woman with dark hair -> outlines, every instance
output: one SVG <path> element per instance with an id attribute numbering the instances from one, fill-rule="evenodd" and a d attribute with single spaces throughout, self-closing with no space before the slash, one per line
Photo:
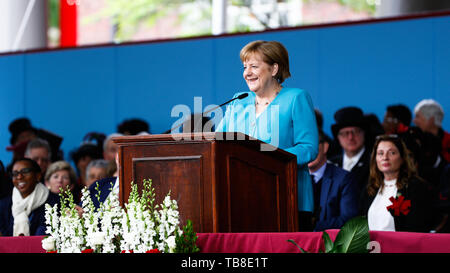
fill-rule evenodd
<path id="1" fill-rule="evenodd" d="M 75 150 L 70 153 L 70 156 L 73 161 L 75 165 L 78 176 L 78 179 L 76 187 L 80 189 L 85 186 L 86 182 L 86 169 L 90 162 L 97 159 L 103 159 L 103 146 L 105 138 L 105 135 L 101 133 L 92 132 L 85 135 L 83 139 L 83 143 Z"/>
<path id="2" fill-rule="evenodd" d="M 11 174 L 14 187 L 11 195 L 0 200 L 0 233 L 4 236 L 19 236 L 44 235 L 46 230 L 45 221 L 45 203 L 53 205 L 59 201 L 58 196 L 50 192 L 43 184 L 39 182 L 42 176 L 40 166 L 34 161 L 27 158 L 22 158 L 14 162 Z"/>
<path id="3" fill-rule="evenodd" d="M 426 232 L 430 230 L 432 206 L 431 205 L 431 195 L 428 189 L 426 182 L 418 176 L 412 160 L 404 142 L 396 135 L 382 135 L 377 137 L 371 154 L 370 173 L 367 190 L 367 195 L 365 207 L 370 230 L 397 231 Z"/>

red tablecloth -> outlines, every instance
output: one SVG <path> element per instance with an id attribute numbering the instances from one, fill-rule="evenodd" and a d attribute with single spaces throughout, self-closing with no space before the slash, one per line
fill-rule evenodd
<path id="1" fill-rule="evenodd" d="M 287 242 L 288 239 L 292 239 L 304 249 L 310 252 L 317 252 L 323 244 L 321 232 L 297 232 L 295 233 L 199 233 L 197 244 L 203 253 L 299 253 L 298 248 L 291 243 Z M 379 242 L 382 253 L 450 253 L 450 234 L 439 234 L 396 232 L 390 232 L 370 231 L 371 240 Z M 45 252 L 41 246 L 42 236 L 31 236 L 29 237 L 0 237 L 0 253 L 40 253 Z M 339 230 L 328 230 L 327 232 L 333 241 Z"/>

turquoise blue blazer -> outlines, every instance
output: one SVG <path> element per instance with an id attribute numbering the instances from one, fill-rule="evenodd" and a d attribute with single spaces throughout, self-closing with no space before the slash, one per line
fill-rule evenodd
<path id="1" fill-rule="evenodd" d="M 311 180 L 308 169 L 307 163 L 315 159 L 318 153 L 318 132 L 312 100 L 310 96 L 306 91 L 296 88 L 283 88 L 273 101 L 269 104 L 265 111 L 256 118 L 255 107 L 255 94 L 249 91 L 246 98 L 239 100 L 235 100 L 228 105 L 224 117 L 216 128 L 216 132 L 241 132 L 277 147 L 285 150 L 297 156 L 298 172 L 298 207 L 299 211 L 313 211 L 313 194 Z M 236 97 L 244 93 L 244 92 L 233 95 Z"/>

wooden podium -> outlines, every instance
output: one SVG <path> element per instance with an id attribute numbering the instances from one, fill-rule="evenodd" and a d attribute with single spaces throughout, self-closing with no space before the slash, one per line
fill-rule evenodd
<path id="1" fill-rule="evenodd" d="M 187 219 L 191 219 L 196 232 L 204 233 L 209 232 L 293 232 L 298 231 L 297 212 L 297 173 L 296 156 L 283 150 L 261 151 L 262 142 L 240 133 L 192 133 L 194 134 L 152 135 L 117 137 L 112 140 L 119 146 L 120 180 L 120 199 L 122 204 L 127 201 L 131 190 L 130 184 L 133 180 L 141 191 L 143 179 L 151 179 L 156 193 L 156 203 L 160 203 L 170 190 L 172 199 L 177 200 L 182 224 L 185 225 Z"/>

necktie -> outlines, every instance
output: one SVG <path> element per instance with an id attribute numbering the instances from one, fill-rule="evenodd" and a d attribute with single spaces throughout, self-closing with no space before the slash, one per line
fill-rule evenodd
<path id="1" fill-rule="evenodd" d="M 351 170 L 353 164 L 353 160 L 351 159 L 349 159 L 346 164 L 345 168 L 344 169 L 348 171 L 352 171 Z"/>

